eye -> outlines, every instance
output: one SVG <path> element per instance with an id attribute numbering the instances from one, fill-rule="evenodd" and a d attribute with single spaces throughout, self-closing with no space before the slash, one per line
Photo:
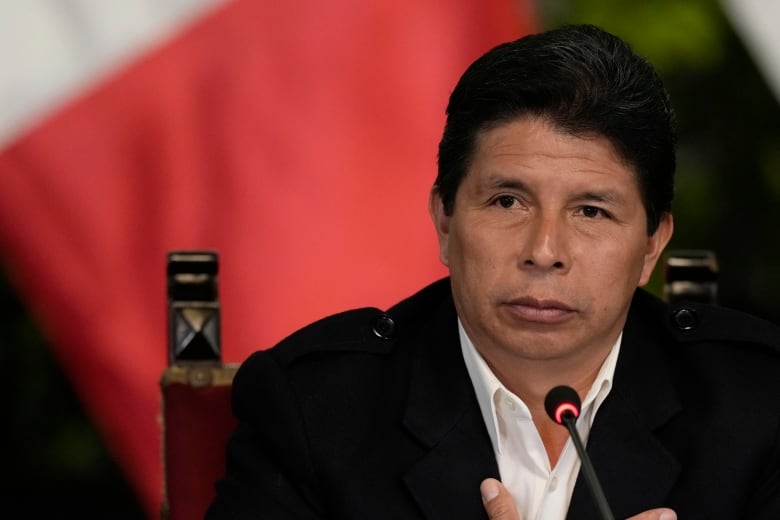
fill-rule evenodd
<path id="1" fill-rule="evenodd" d="M 493 202 L 494 204 L 506 209 L 509 209 L 515 207 L 519 204 L 519 200 L 515 196 L 507 195 L 502 195 L 495 198 Z"/>
<path id="2" fill-rule="evenodd" d="M 581 209 L 581 214 L 586 217 L 590 219 L 594 219 L 599 217 L 610 218 L 610 216 L 607 212 L 600 208 L 595 206 L 583 206 Z"/>

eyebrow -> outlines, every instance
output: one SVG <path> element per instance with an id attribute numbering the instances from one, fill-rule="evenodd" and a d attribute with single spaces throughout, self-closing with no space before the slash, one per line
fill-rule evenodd
<path id="1" fill-rule="evenodd" d="M 528 191 L 527 185 L 521 180 L 514 178 L 510 178 L 498 175 L 492 175 L 486 179 L 486 181 L 483 186 L 490 189 L 499 188 L 513 189 L 521 191 Z"/>
<path id="2" fill-rule="evenodd" d="M 597 202 L 607 204 L 621 204 L 626 198 L 617 191 L 612 189 L 596 190 L 586 190 L 577 193 L 570 199 L 574 201 Z M 519 179 L 507 177 L 500 175 L 492 175 L 485 180 L 484 188 L 489 189 L 510 189 L 524 192 L 528 192 L 532 191 L 525 182 Z"/>
<path id="3" fill-rule="evenodd" d="M 602 191 L 587 191 L 577 194 L 572 200 L 599 202 L 609 204 L 620 204 L 625 198 L 619 193 L 614 190 L 607 189 Z"/>

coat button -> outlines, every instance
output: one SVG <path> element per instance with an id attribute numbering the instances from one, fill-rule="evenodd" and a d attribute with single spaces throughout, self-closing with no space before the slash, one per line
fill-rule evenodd
<path id="1" fill-rule="evenodd" d="M 379 338 L 387 340 L 392 338 L 396 330 L 396 323 L 388 314 L 382 314 L 375 319 L 372 328 L 373 333 Z"/>
<path id="2" fill-rule="evenodd" d="M 694 309 L 687 307 L 683 307 L 673 312 L 672 319 L 677 328 L 683 331 L 689 331 L 694 329 L 698 326 L 699 320 L 697 313 Z"/>

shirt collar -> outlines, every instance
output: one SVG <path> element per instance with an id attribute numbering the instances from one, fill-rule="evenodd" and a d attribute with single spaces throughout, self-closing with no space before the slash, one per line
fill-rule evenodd
<path id="1" fill-rule="evenodd" d="M 458 326 L 462 353 L 466 367 L 473 385 L 483 418 L 495 450 L 500 453 L 498 429 L 498 418 L 496 408 L 496 400 L 503 395 L 511 396 L 515 400 L 527 411 L 527 407 L 520 398 L 507 389 L 498 379 L 478 352 L 465 330 L 459 317 Z M 585 419 L 587 430 L 592 425 L 596 412 L 611 390 L 622 338 L 621 332 L 601 367 L 591 387 L 583 400 L 581 418 Z"/>

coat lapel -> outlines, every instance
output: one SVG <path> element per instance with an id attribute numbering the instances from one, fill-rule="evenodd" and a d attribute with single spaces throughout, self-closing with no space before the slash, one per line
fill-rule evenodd
<path id="1" fill-rule="evenodd" d="M 479 484 L 486 477 L 498 478 L 498 470 L 489 438 L 462 358 L 457 330 L 457 322 L 454 307 L 450 300 L 439 313 L 433 325 L 420 339 L 416 349 L 416 358 L 410 382 L 409 400 L 404 423 L 407 429 L 429 452 L 405 475 L 405 484 L 428 520 L 460 518 L 478 519 L 486 517 L 479 492 Z"/>
<path id="2" fill-rule="evenodd" d="M 640 291 L 635 298 L 624 332 L 620 355 L 616 369 L 613 388 L 599 410 L 590 433 L 587 450 L 616 519 L 624 519 L 645 510 L 662 506 L 677 479 L 680 469 L 679 463 L 656 438 L 654 432 L 669 421 L 680 409 L 662 348 L 663 344 L 672 340 L 665 335 L 663 324 L 647 321 L 646 316 L 664 316 L 663 310 L 649 308 L 657 304 Z M 576 483 L 569 510 L 568 520 L 584 520 L 598 518 L 595 505 L 581 473 Z"/>

